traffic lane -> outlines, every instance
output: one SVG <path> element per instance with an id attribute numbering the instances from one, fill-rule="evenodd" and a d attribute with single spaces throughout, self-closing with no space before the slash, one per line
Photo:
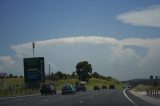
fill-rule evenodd
<path id="1" fill-rule="evenodd" d="M 108 90 L 104 91 L 102 93 L 98 93 L 98 94 L 86 99 L 86 100 L 83 101 L 83 103 L 76 105 L 79 106 L 108 106 L 106 105 L 111 106 L 134 106 L 134 104 L 133 104 L 126 99 L 122 91 L 123 90 Z"/>
<path id="2" fill-rule="evenodd" d="M 10 106 L 14 104 L 14 106 L 36 106 L 48 104 L 53 103 L 57 102 L 56 103 L 64 101 L 72 100 L 74 98 L 83 98 L 83 97 L 91 94 L 93 92 L 91 91 L 89 92 L 84 92 L 83 94 L 83 92 L 75 94 L 76 95 L 66 95 L 62 96 L 60 93 L 56 95 L 51 95 L 35 96 L 28 96 L 22 97 L 12 98 L 0 99 L 0 106 Z"/>
<path id="3" fill-rule="evenodd" d="M 138 106 L 154 106 L 154 105 L 149 103 L 149 102 L 143 100 L 130 93 L 128 89 L 125 91 L 129 98 L 133 101 L 134 101 L 134 103 Z"/>
<path id="4" fill-rule="evenodd" d="M 90 106 L 88 105 L 93 106 L 107 106 L 105 105 L 114 106 L 134 106 L 134 104 L 133 104 L 129 101 L 128 100 L 124 95 L 122 90 L 97 90 L 99 91 L 94 91 L 92 92 L 88 95 L 77 96 L 73 96 L 72 98 L 69 96 L 64 96 L 67 97 L 66 99 L 62 99 L 64 100 L 60 102 L 52 102 L 41 105 L 42 106 L 54 106 L 52 105 L 59 106 Z"/>
<path id="5" fill-rule="evenodd" d="M 68 101 L 64 101 L 63 103 L 57 104 L 55 105 L 58 106 L 86 106 L 108 106 L 106 105 L 111 106 L 155 106 L 151 104 L 145 101 L 144 101 L 133 95 L 129 92 L 128 91 L 128 90 L 124 92 L 123 90 L 99 90 L 101 91 L 94 92 L 90 95 L 89 96 L 84 98 L 85 99 L 77 99 L 76 101 L 76 99 Z M 127 94 L 127 97 L 124 95 Z M 49 106 L 51 106 L 50 104 Z"/>
<path id="6" fill-rule="evenodd" d="M 82 93 L 75 95 L 71 96 L 73 95 L 64 95 L 65 99 L 63 99 L 63 100 L 59 102 L 57 101 L 49 102 L 44 105 L 44 104 L 40 106 L 54 106 L 52 105 L 59 106 L 81 106 L 85 105 L 83 103 L 86 101 L 90 101 L 88 100 L 95 98 L 96 96 L 100 96 L 100 95 L 105 93 L 107 91 L 105 90 L 101 90 L 97 91 L 92 91 L 88 93 Z"/>
<path id="7" fill-rule="evenodd" d="M 10 106 L 14 104 L 14 106 L 48 106 L 54 106 L 52 105 L 59 106 L 86 106 L 90 105 L 94 106 L 103 105 L 101 106 L 106 105 L 114 106 L 119 105 L 128 106 L 132 106 L 132 104 L 128 101 L 127 100 L 124 96 L 122 92 L 123 91 L 115 90 L 97 90 L 99 91 L 94 91 L 82 93 L 78 93 L 75 95 L 66 95 L 62 96 L 61 94 L 50 96 L 40 96 L 28 97 L 24 98 L 10 99 L 7 103 L 7 99 L 5 104 L 1 104 L 1 106 Z"/>
<path id="8" fill-rule="evenodd" d="M 92 96 L 93 94 L 93 96 L 99 94 L 97 93 L 101 93 L 98 91 L 90 91 L 86 92 L 83 92 L 77 93 L 74 95 L 68 94 L 70 95 L 63 95 L 59 98 L 62 98 L 58 100 L 53 100 L 46 102 L 40 104 L 39 106 L 54 106 L 52 105 L 59 106 L 74 106 L 78 104 L 81 104 L 82 101 Z"/>
<path id="9" fill-rule="evenodd" d="M 0 98 L 0 106 L 13 106 L 14 103 L 14 106 L 19 106 L 32 105 L 38 103 L 42 102 L 40 101 L 45 101 L 45 100 L 53 98 L 54 100 L 58 99 L 60 95 L 42 95 L 44 96 L 39 95 L 35 95 L 33 96 L 29 96 L 17 97 L 13 97 L 4 99 Z"/>
<path id="10" fill-rule="evenodd" d="M 107 91 L 101 90 L 97 91 L 89 91 L 91 92 L 78 93 L 74 95 L 65 95 L 61 96 L 65 99 L 61 99 L 61 101 L 56 101 L 52 100 L 54 101 L 49 101 L 45 103 L 40 105 L 41 106 L 54 106 L 52 105 L 59 106 L 74 106 L 79 105 L 83 106 L 82 102 L 88 100 L 86 99 L 90 99 L 94 98 L 94 97 L 104 93 L 105 92 Z"/>
<path id="11" fill-rule="evenodd" d="M 14 106 L 40 106 L 40 105 L 42 106 L 47 105 L 47 106 L 51 104 L 51 105 L 55 104 L 58 105 L 62 103 L 64 105 L 70 104 L 77 103 L 82 100 L 88 97 L 90 97 L 90 95 L 95 95 L 95 94 L 100 92 L 98 91 L 90 91 L 88 92 L 81 92 L 74 95 L 66 95 L 62 96 L 61 94 L 53 95 L 36 96 L 23 97 L 13 98 L 4 99 L 0 99 L 0 106 L 10 106 L 14 104 Z M 61 104 L 60 106 L 62 106 Z"/>
<path id="12" fill-rule="evenodd" d="M 89 106 L 87 105 L 96 106 L 107 106 L 105 105 L 114 106 L 121 106 L 119 105 L 126 106 L 136 106 L 128 100 L 124 95 L 122 90 L 99 90 L 97 91 L 93 91 L 81 93 L 78 93 L 74 95 L 64 95 L 62 96 L 61 94 L 55 95 L 40 96 L 26 97 L 20 98 L 8 99 L 1 101 L 0 99 L 0 106 L 20 106 L 56 106 Z M 152 105 L 143 101 L 132 95 L 127 91 L 126 90 L 126 94 L 135 102 L 137 106 L 152 106 Z"/>
<path id="13" fill-rule="evenodd" d="M 133 98 L 131 94 L 128 91 L 127 94 L 131 100 L 131 101 L 126 97 L 123 91 L 124 90 L 98 90 L 100 91 L 96 91 L 89 94 L 91 95 L 84 96 L 86 95 L 81 96 L 81 98 L 78 96 L 76 96 L 72 98 L 66 96 L 67 98 L 60 102 L 54 102 L 48 103 L 45 105 L 42 106 L 54 106 L 52 105 L 59 106 L 90 106 L 88 105 L 93 106 L 108 106 L 106 105 L 113 106 L 154 106 L 142 100 L 137 97 L 135 97 Z"/>

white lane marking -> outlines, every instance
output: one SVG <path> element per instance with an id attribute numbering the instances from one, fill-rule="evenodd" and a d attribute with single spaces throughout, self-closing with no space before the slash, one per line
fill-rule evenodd
<path id="1" fill-rule="evenodd" d="M 82 99 L 86 99 L 88 97 L 83 97 L 85 98 L 80 98 Z"/>
<path id="2" fill-rule="evenodd" d="M 11 99 L 17 98 L 26 97 L 38 96 L 39 94 L 35 95 L 29 95 L 21 96 L 9 97 L 0 98 L 0 100 Z"/>
<path id="3" fill-rule="evenodd" d="M 48 99 L 43 99 L 42 102 L 48 102 Z"/>
<path id="4" fill-rule="evenodd" d="M 90 96 L 90 99 L 93 99 L 95 97 Z"/>
<path id="5" fill-rule="evenodd" d="M 98 93 L 95 95 L 98 96 L 100 94 Z"/>
<path id="6" fill-rule="evenodd" d="M 80 101 L 80 103 L 84 103 L 86 101 Z"/>
<path id="7" fill-rule="evenodd" d="M 132 101 L 126 94 L 125 91 L 127 89 L 123 90 L 123 93 L 128 100 L 133 104 L 136 106 L 138 105 Z"/>

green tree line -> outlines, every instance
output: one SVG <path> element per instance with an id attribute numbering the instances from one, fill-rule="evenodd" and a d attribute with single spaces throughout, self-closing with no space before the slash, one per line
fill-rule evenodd
<path id="1" fill-rule="evenodd" d="M 63 73 L 62 71 L 58 71 L 54 73 L 52 71 L 50 75 L 45 75 L 45 79 L 46 79 L 50 80 L 49 79 L 54 81 L 63 79 L 72 78 L 76 78 L 82 81 L 88 81 L 90 77 L 91 78 L 97 78 L 107 80 L 109 80 L 107 81 L 111 80 L 111 77 L 107 77 L 99 74 L 98 72 L 93 72 L 92 74 L 92 65 L 87 61 L 81 61 L 80 63 L 79 61 L 75 67 L 76 69 L 76 71 L 75 71 L 70 74 Z M 10 74 L 9 74 L 5 77 L 10 78 L 16 78 L 20 77 L 18 78 L 23 78 L 22 74 L 21 76 Z"/>

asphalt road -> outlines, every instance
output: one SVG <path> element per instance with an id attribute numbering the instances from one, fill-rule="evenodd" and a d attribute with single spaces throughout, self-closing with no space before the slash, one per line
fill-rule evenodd
<path id="1" fill-rule="evenodd" d="M 40 96 L 42 95 L 30 96 L 21 97 L 7 98 L 0 98 L 0 106 L 154 106 L 150 104 L 144 101 L 143 101 L 137 97 L 136 97 L 130 93 L 126 90 L 100 90 L 98 91 L 92 91 L 77 93 L 73 95 L 64 95 L 62 96 L 61 94 L 53 95 L 48 95 Z"/>

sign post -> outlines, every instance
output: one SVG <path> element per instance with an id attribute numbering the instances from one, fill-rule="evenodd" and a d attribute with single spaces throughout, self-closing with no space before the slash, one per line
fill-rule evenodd
<path id="1" fill-rule="evenodd" d="M 49 85 L 50 83 L 50 63 L 49 65 Z"/>
<path id="2" fill-rule="evenodd" d="M 8 75 L 5 73 L 0 73 L 0 77 L 2 80 L 1 84 L 2 82 L 1 86 L 2 84 L 2 90 L 4 86 L 4 78 Z"/>
<path id="3" fill-rule="evenodd" d="M 35 57 L 34 49 L 35 47 L 35 42 L 32 42 L 33 52 L 33 57 Z"/>

